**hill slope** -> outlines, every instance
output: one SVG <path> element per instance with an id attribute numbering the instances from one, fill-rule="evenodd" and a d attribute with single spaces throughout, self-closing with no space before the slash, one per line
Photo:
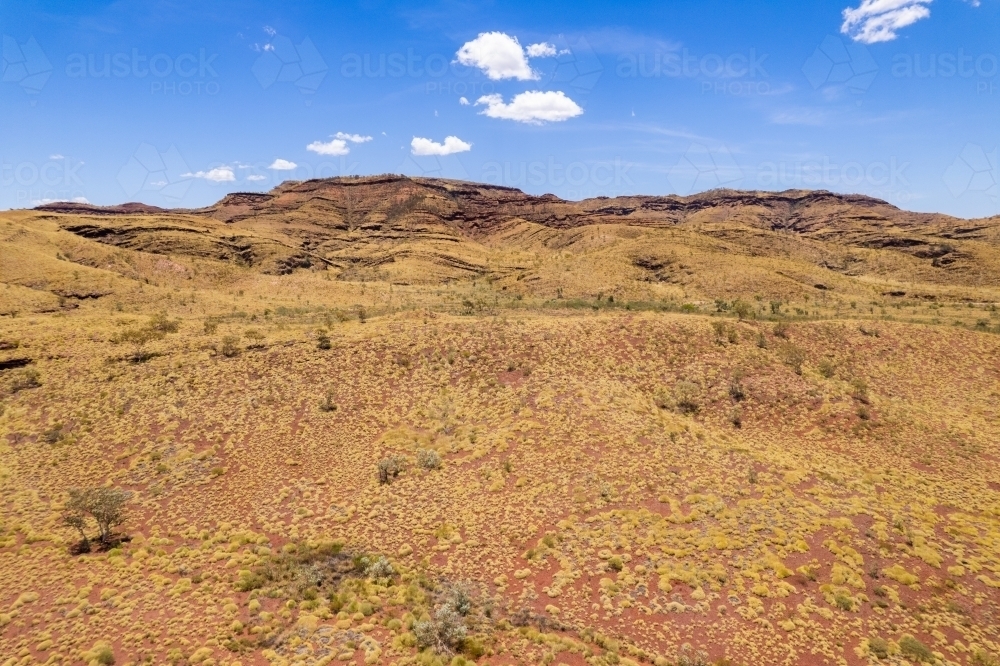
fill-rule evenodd
<path id="1" fill-rule="evenodd" d="M 0 214 L 0 637 L 0 664 L 142 663 L 247 666 L 306 664 L 699 664 L 996 664 L 1000 654 L 1000 332 L 997 221 L 908 213 L 873 199 L 820 192 L 712 192 L 690 197 L 634 197 L 573 202 L 469 183 L 388 176 L 285 184 L 266 194 L 234 194 L 203 210 L 162 210 L 135 204 L 104 208 L 65 203 Z M 80 535 L 62 521 L 69 489 L 107 486 L 132 492 L 123 541 L 76 556 Z"/>

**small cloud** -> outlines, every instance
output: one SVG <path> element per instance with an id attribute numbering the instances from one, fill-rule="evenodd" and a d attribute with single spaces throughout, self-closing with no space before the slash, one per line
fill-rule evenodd
<path id="1" fill-rule="evenodd" d="M 512 120 L 529 124 L 541 124 L 545 122 L 560 122 L 580 115 L 584 112 L 579 105 L 560 91 L 529 91 L 515 95 L 509 103 L 504 103 L 502 96 L 498 93 L 482 96 L 476 101 L 476 105 L 486 105 L 481 114 L 494 118 Z"/>
<path id="2" fill-rule="evenodd" d="M 319 141 L 314 141 L 306 146 L 306 150 L 322 155 L 333 156 L 341 156 L 349 154 L 350 150 L 345 140 L 335 138 L 326 143 Z M 273 166 L 269 168 L 277 168 Z"/>
<path id="3" fill-rule="evenodd" d="M 273 36 L 277 34 L 275 29 L 273 27 L 265 25 L 264 27 L 263 25 L 263 31 L 270 36 Z"/>
<path id="4" fill-rule="evenodd" d="M 930 16 L 930 11 L 927 6 L 933 0 L 863 0 L 857 8 L 845 8 L 842 13 L 844 20 L 840 32 L 850 36 L 852 40 L 868 44 L 891 41 L 897 38 L 898 30 Z"/>
<path id="5" fill-rule="evenodd" d="M 349 141 L 355 143 L 362 143 L 370 141 L 374 138 L 366 135 L 352 134 L 341 132 L 337 132 L 334 136 L 338 139 Z"/>
<path id="6" fill-rule="evenodd" d="M 279 158 L 278 158 L 267 168 L 274 170 L 293 170 L 297 168 L 297 164 L 293 162 Z"/>
<path id="7" fill-rule="evenodd" d="M 246 177 L 247 181 L 255 182 L 267 180 L 267 176 L 262 175 L 258 174 L 253 174 Z"/>
<path id="8" fill-rule="evenodd" d="M 271 44 L 269 43 L 267 44 L 266 44 L 262 47 L 264 51 L 271 51 L 271 52 L 275 51 L 275 47 Z"/>
<path id="9" fill-rule="evenodd" d="M 538 74 L 532 70 L 528 62 L 528 56 L 516 38 L 501 32 L 480 33 L 477 38 L 464 44 L 457 52 L 457 60 L 460 64 L 478 68 L 491 80 L 513 79 L 522 80 L 535 80 L 539 78 Z"/>
<path id="10" fill-rule="evenodd" d="M 471 150 L 472 144 L 463 141 L 455 136 L 447 136 L 443 143 L 438 143 L 426 138 L 414 137 L 411 142 L 411 154 L 418 156 L 444 156 Z"/>
<path id="11" fill-rule="evenodd" d="M 528 57 L 551 57 L 557 55 L 557 51 L 554 45 L 542 42 L 544 43 L 531 44 L 526 49 L 526 53 Z"/>
<path id="12" fill-rule="evenodd" d="M 51 160 L 60 160 L 65 159 L 63 155 L 56 153 L 57 154 L 50 155 L 49 158 Z"/>
<path id="13" fill-rule="evenodd" d="M 341 132 L 337 132 L 331 140 L 325 143 L 321 141 L 314 141 L 305 147 L 307 150 L 318 154 L 332 156 L 341 156 L 349 154 L 350 150 L 347 142 L 358 143 L 364 143 L 372 140 L 371 136 L 356 134 L 352 134 Z"/>
<path id="14" fill-rule="evenodd" d="M 466 97 L 462 96 L 459 100 L 460 105 L 464 106 L 468 106 L 470 103 L 468 99 Z"/>
<path id="15" fill-rule="evenodd" d="M 227 166 L 212 168 L 208 171 L 199 171 L 192 173 L 187 173 L 181 174 L 181 178 L 197 178 L 207 180 L 213 182 L 231 182 L 236 180 L 235 175 L 231 167 Z"/>

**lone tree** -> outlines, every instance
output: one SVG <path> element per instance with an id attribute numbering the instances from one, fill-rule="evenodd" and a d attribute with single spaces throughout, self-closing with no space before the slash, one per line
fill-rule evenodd
<path id="1" fill-rule="evenodd" d="M 151 356 L 147 349 L 147 345 L 151 342 L 161 339 L 166 336 L 164 332 L 155 328 L 150 327 L 148 328 L 134 328 L 123 331 L 114 337 L 112 341 L 117 344 L 127 344 L 133 347 L 133 352 L 129 358 L 132 362 L 139 363 L 148 360 Z"/>
<path id="2" fill-rule="evenodd" d="M 87 517 L 92 518 L 97 524 L 101 545 L 110 545 L 113 528 L 124 523 L 127 518 L 126 506 L 132 495 L 129 491 L 115 488 L 100 487 L 87 489 L 71 489 L 63 518 L 63 523 L 79 531 L 82 537 L 80 548 L 82 552 L 88 551 L 90 544 L 86 535 Z"/>

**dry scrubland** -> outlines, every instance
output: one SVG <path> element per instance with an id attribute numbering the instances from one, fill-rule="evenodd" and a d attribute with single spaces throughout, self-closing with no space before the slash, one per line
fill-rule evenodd
<path id="1" fill-rule="evenodd" d="M 465 235 L 404 220 L 412 235 L 348 228 L 362 248 L 343 242 L 332 259 L 297 268 L 224 257 L 161 234 L 170 225 L 190 225 L 265 245 L 277 237 L 264 222 L 213 223 L 193 214 L 106 216 L 27 211 L 0 217 L 0 664 L 565 664 L 978 664 L 1000 664 L 1000 320 L 997 316 L 996 237 L 958 243 L 959 262 L 939 264 L 893 247 L 858 247 L 826 229 L 822 239 L 749 227 L 730 215 L 716 227 L 699 220 L 661 227 L 600 223 L 558 228 L 523 218 Z M 72 556 L 79 535 L 60 521 L 70 488 L 118 487 L 133 492 L 121 543 Z M 352 250 L 366 257 L 392 252 L 394 261 L 337 262 Z M 837 255 L 854 257 L 849 272 L 824 265 Z M 94 235 L 93 229 L 131 227 L 148 232 Z"/>

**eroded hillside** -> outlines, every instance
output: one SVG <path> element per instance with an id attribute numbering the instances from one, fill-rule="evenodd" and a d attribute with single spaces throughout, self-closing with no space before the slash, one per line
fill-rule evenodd
<path id="1" fill-rule="evenodd" d="M 1000 657 L 1000 332 L 996 219 L 971 221 L 907 213 L 876 200 L 817 192 L 739 193 L 568 202 L 469 183 L 384 177 L 285 184 L 269 194 L 231 195 L 206 210 L 168 211 L 130 205 L 108 209 L 62 204 L 0 216 L 0 664 L 454 664 L 640 664 L 995 664 Z M 69 489 L 105 486 L 132 492 L 123 541 L 76 556 L 81 536 L 63 522 Z"/>

